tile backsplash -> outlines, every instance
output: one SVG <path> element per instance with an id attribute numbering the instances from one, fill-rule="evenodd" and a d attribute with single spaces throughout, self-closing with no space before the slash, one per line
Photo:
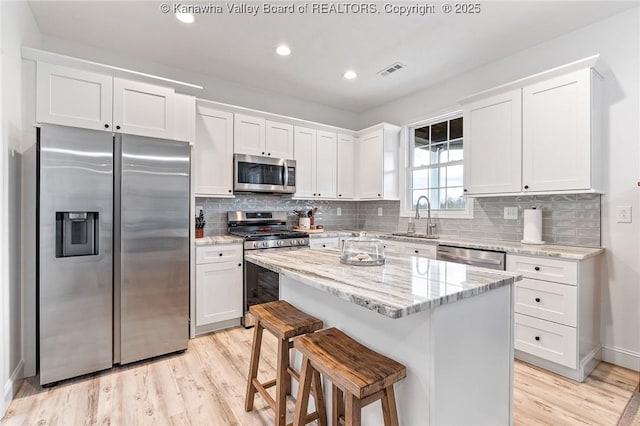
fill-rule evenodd
<path id="1" fill-rule="evenodd" d="M 601 212 L 600 194 L 570 194 L 565 195 L 494 197 L 474 199 L 474 219 L 432 219 L 436 225 L 435 232 L 443 236 L 485 239 L 497 239 L 511 241 L 520 241 L 523 236 L 523 209 L 535 206 L 543 210 L 543 240 L 550 244 L 571 245 L 595 247 L 600 246 Z M 226 234 L 227 210 L 270 210 L 292 212 L 289 216 L 289 226 L 297 225 L 297 218 L 292 211 L 296 209 L 308 210 L 314 207 L 319 207 L 315 222 L 331 229 L 363 229 L 385 232 L 406 232 L 409 218 L 399 216 L 399 201 L 362 201 L 358 202 L 311 200 L 296 200 L 286 197 L 257 194 L 238 194 L 234 199 L 196 198 L 196 205 L 204 206 L 206 223 L 205 236 Z M 518 220 L 504 219 L 504 207 L 518 207 Z M 421 218 L 416 225 L 417 233 L 426 230 L 426 211 L 421 209 Z M 341 216 L 336 215 L 339 207 L 341 211 Z"/>

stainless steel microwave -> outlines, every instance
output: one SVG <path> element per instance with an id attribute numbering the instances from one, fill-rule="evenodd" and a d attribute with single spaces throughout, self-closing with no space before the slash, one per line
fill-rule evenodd
<path id="1" fill-rule="evenodd" d="M 258 192 L 292 194 L 296 192 L 296 164 L 295 160 L 279 159 L 268 157 L 239 154 L 234 154 L 234 191 L 239 192 Z"/>

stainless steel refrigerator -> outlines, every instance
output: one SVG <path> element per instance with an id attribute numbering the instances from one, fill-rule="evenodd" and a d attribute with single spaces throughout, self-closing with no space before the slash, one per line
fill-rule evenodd
<path id="1" fill-rule="evenodd" d="M 42 125 L 38 134 L 38 319 L 40 384 L 46 384 L 127 363 L 186 349 L 188 340 L 189 256 L 189 218 L 190 150 L 189 143 L 53 125 Z"/>

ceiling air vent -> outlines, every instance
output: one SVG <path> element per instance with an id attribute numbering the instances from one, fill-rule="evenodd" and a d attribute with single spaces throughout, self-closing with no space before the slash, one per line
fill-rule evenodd
<path id="1" fill-rule="evenodd" d="M 377 73 L 383 77 L 385 77 L 389 75 L 406 67 L 406 66 L 398 62 L 386 67 L 382 70 Z"/>

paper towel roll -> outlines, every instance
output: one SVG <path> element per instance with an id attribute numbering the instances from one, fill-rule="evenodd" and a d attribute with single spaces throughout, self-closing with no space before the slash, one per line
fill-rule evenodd
<path id="1" fill-rule="evenodd" d="M 542 241 L 542 210 L 533 208 L 531 209 L 524 209 L 524 233 L 522 243 L 529 244 L 544 244 L 544 241 Z"/>

